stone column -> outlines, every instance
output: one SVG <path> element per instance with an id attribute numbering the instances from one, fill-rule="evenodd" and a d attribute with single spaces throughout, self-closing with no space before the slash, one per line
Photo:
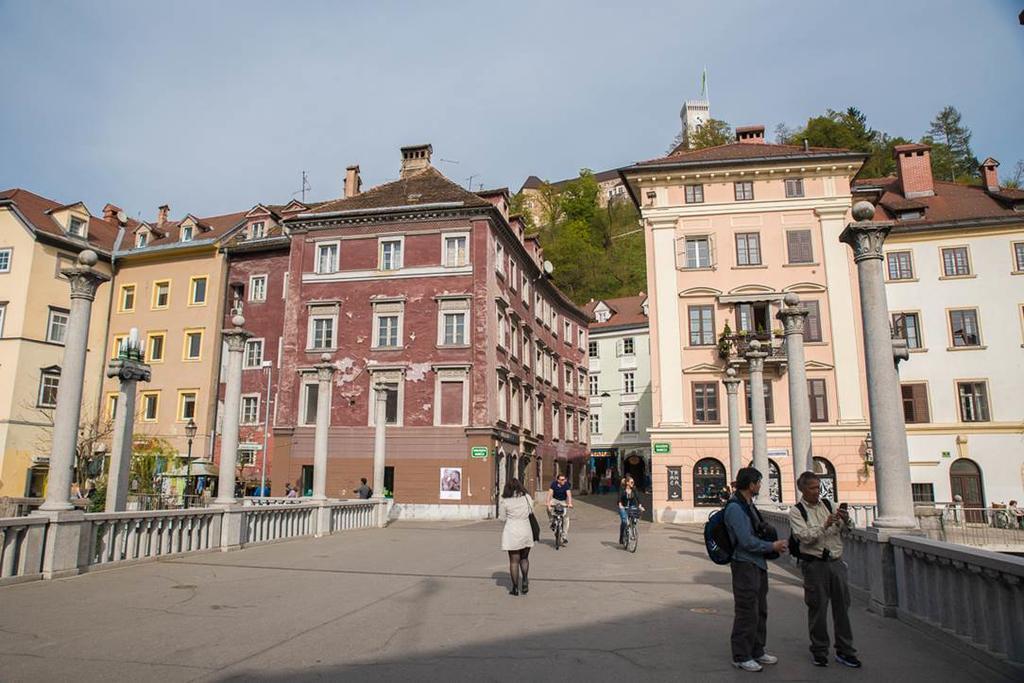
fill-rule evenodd
<path id="1" fill-rule="evenodd" d="M 738 391 L 741 380 L 737 376 L 736 370 L 731 367 L 726 370 L 726 377 L 723 381 L 726 390 L 727 398 L 728 423 L 729 435 L 729 467 L 730 477 L 734 480 L 739 469 L 743 467 L 740 440 L 740 429 L 738 399 Z"/>
<path id="2" fill-rule="evenodd" d="M 805 321 L 810 311 L 799 305 L 799 297 L 791 292 L 784 296 L 784 306 L 775 316 L 782 321 L 784 328 L 788 369 L 788 386 L 792 456 L 795 479 L 805 471 L 813 471 L 814 464 L 811 442 L 810 408 L 809 403 L 804 350 L 804 337 Z"/>
<path id="3" fill-rule="evenodd" d="M 330 425 L 331 397 L 332 378 L 336 369 L 331 360 L 331 355 L 326 353 L 321 355 L 321 362 L 316 365 L 318 384 L 317 407 L 314 440 L 313 500 L 322 501 L 327 500 L 326 491 L 328 452 L 328 436 Z"/>
<path id="4" fill-rule="evenodd" d="M 899 379 L 895 357 L 885 290 L 883 266 L 883 244 L 893 224 L 886 222 L 873 222 L 874 208 L 869 202 L 858 202 L 853 208 L 854 222 L 848 225 L 839 238 L 852 248 L 858 273 L 867 378 L 869 412 L 874 458 L 878 512 L 874 522 L 875 527 L 886 529 L 901 529 L 917 527 L 912 498 L 907 440 Z"/>
<path id="5" fill-rule="evenodd" d="M 107 377 L 119 379 L 119 390 L 116 407 L 111 459 L 109 469 L 105 508 L 106 512 L 125 511 L 130 477 L 130 468 L 132 455 L 137 381 L 149 382 L 151 378 L 150 366 L 142 361 L 143 353 L 136 328 L 132 328 L 128 341 L 118 352 L 118 358 L 110 362 L 106 373 Z"/>
<path id="6" fill-rule="evenodd" d="M 375 423 L 373 462 L 373 498 L 384 499 L 384 485 L 386 442 L 386 413 L 387 395 L 386 384 L 375 384 L 374 391 L 374 425 Z"/>
<path id="7" fill-rule="evenodd" d="M 770 472 L 767 454 L 767 433 L 764 394 L 763 372 L 765 359 L 769 353 L 761 350 L 761 343 L 755 339 L 750 342 L 745 354 L 748 364 L 750 393 L 751 397 L 751 413 L 753 445 L 753 466 L 761 473 L 765 480 L 769 478 Z"/>
<path id="8" fill-rule="evenodd" d="M 246 320 L 240 315 L 235 315 L 231 321 L 234 327 L 223 331 L 222 335 L 228 348 L 220 463 L 219 468 L 218 493 L 215 503 L 221 505 L 233 505 L 239 501 L 235 496 L 235 477 L 238 447 L 241 393 L 242 365 L 246 342 L 252 334 L 242 328 Z"/>
<path id="9" fill-rule="evenodd" d="M 84 250 L 79 254 L 76 265 L 60 271 L 70 282 L 70 313 L 64 341 L 65 348 L 55 410 L 46 498 L 39 510 L 44 512 L 70 510 L 74 508 L 70 500 L 70 491 L 77 454 L 77 443 L 82 401 L 84 375 L 92 305 L 99 285 L 110 280 L 109 276 L 93 268 L 98 261 L 98 255 L 92 250 Z"/>

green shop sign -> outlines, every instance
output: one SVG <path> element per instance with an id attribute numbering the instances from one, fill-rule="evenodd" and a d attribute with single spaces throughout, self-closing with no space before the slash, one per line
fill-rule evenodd
<path id="1" fill-rule="evenodd" d="M 659 454 L 665 454 L 670 453 L 670 444 L 663 442 L 654 442 L 653 447 L 654 453 Z"/>
<path id="2" fill-rule="evenodd" d="M 488 458 L 488 447 L 484 446 L 476 446 L 471 448 L 471 458 Z"/>

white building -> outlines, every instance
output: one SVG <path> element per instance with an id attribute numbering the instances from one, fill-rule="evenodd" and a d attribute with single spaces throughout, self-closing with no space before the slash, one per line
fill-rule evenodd
<path id="1" fill-rule="evenodd" d="M 648 487 L 650 480 L 650 439 L 648 431 L 652 424 L 651 391 L 651 363 L 647 297 L 642 293 L 637 296 L 593 301 L 584 308 L 593 317 L 589 330 L 589 384 L 591 453 L 598 475 L 602 477 L 607 468 L 613 467 L 617 477 L 629 472 L 643 486 Z"/>
<path id="2" fill-rule="evenodd" d="M 876 203 L 876 219 L 897 222 L 886 242 L 887 299 L 896 332 L 907 340 L 911 359 L 899 365 L 908 435 L 914 496 L 917 501 L 948 501 L 961 494 L 966 506 L 983 507 L 1024 499 L 1024 235 L 1024 191 L 999 189 L 995 160 L 987 159 L 982 165 L 983 186 L 968 186 L 932 180 L 929 149 L 925 144 L 896 147 L 899 177 L 858 181 L 855 193 Z"/>
<path id="3" fill-rule="evenodd" d="M 686 100 L 680 112 L 682 128 L 682 139 L 683 145 L 687 148 L 693 148 L 692 140 L 690 139 L 694 132 L 711 118 L 709 101 L 706 99 Z"/>

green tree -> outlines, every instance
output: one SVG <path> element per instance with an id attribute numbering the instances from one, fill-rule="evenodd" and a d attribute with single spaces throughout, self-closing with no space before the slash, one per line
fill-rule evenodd
<path id="1" fill-rule="evenodd" d="M 893 147 L 910 141 L 901 137 L 893 137 L 881 131 L 873 129 L 868 125 L 866 116 L 857 108 L 852 106 L 842 111 L 827 109 L 825 114 L 810 118 L 804 126 L 790 133 L 785 142 L 792 145 L 802 145 L 805 139 L 810 146 L 848 149 L 869 154 L 860 173 L 861 177 L 884 177 L 895 172 L 895 162 L 893 158 Z"/>
<path id="2" fill-rule="evenodd" d="M 182 460 L 175 449 L 164 439 L 157 437 L 142 437 L 135 440 L 133 447 L 129 481 L 129 490 L 134 493 L 145 494 L 159 494 L 158 474 L 171 470 L 179 466 Z"/>
<path id="3" fill-rule="evenodd" d="M 727 144 L 733 141 L 733 132 L 731 126 L 725 121 L 711 118 L 696 129 L 690 140 L 690 149 L 698 149 Z M 681 148 L 683 141 L 683 134 L 681 132 L 676 134 L 666 154 L 671 154 L 677 151 L 687 151 Z"/>
<path id="4" fill-rule="evenodd" d="M 1013 170 L 1001 183 L 1002 187 L 1009 189 L 1021 189 L 1022 183 L 1024 180 L 1024 159 L 1017 161 Z"/>
<path id="5" fill-rule="evenodd" d="M 962 120 L 962 116 L 958 110 L 952 106 L 946 106 L 933 119 L 922 141 L 933 146 L 931 155 L 933 174 L 936 178 L 953 181 L 970 181 L 977 178 L 979 163 L 972 150 L 970 144 L 972 133 Z"/>

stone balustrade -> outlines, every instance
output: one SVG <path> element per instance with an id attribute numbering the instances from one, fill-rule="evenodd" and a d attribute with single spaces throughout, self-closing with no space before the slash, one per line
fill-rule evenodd
<path id="1" fill-rule="evenodd" d="M 0 586 L 25 581 L 71 576 L 85 571 L 200 552 L 235 550 L 246 546 L 311 536 L 323 536 L 342 531 L 385 526 L 388 502 L 375 500 L 328 500 L 317 502 L 307 499 L 284 503 L 167 510 L 92 513 L 70 512 L 56 518 L 44 515 L 0 518 Z"/>

